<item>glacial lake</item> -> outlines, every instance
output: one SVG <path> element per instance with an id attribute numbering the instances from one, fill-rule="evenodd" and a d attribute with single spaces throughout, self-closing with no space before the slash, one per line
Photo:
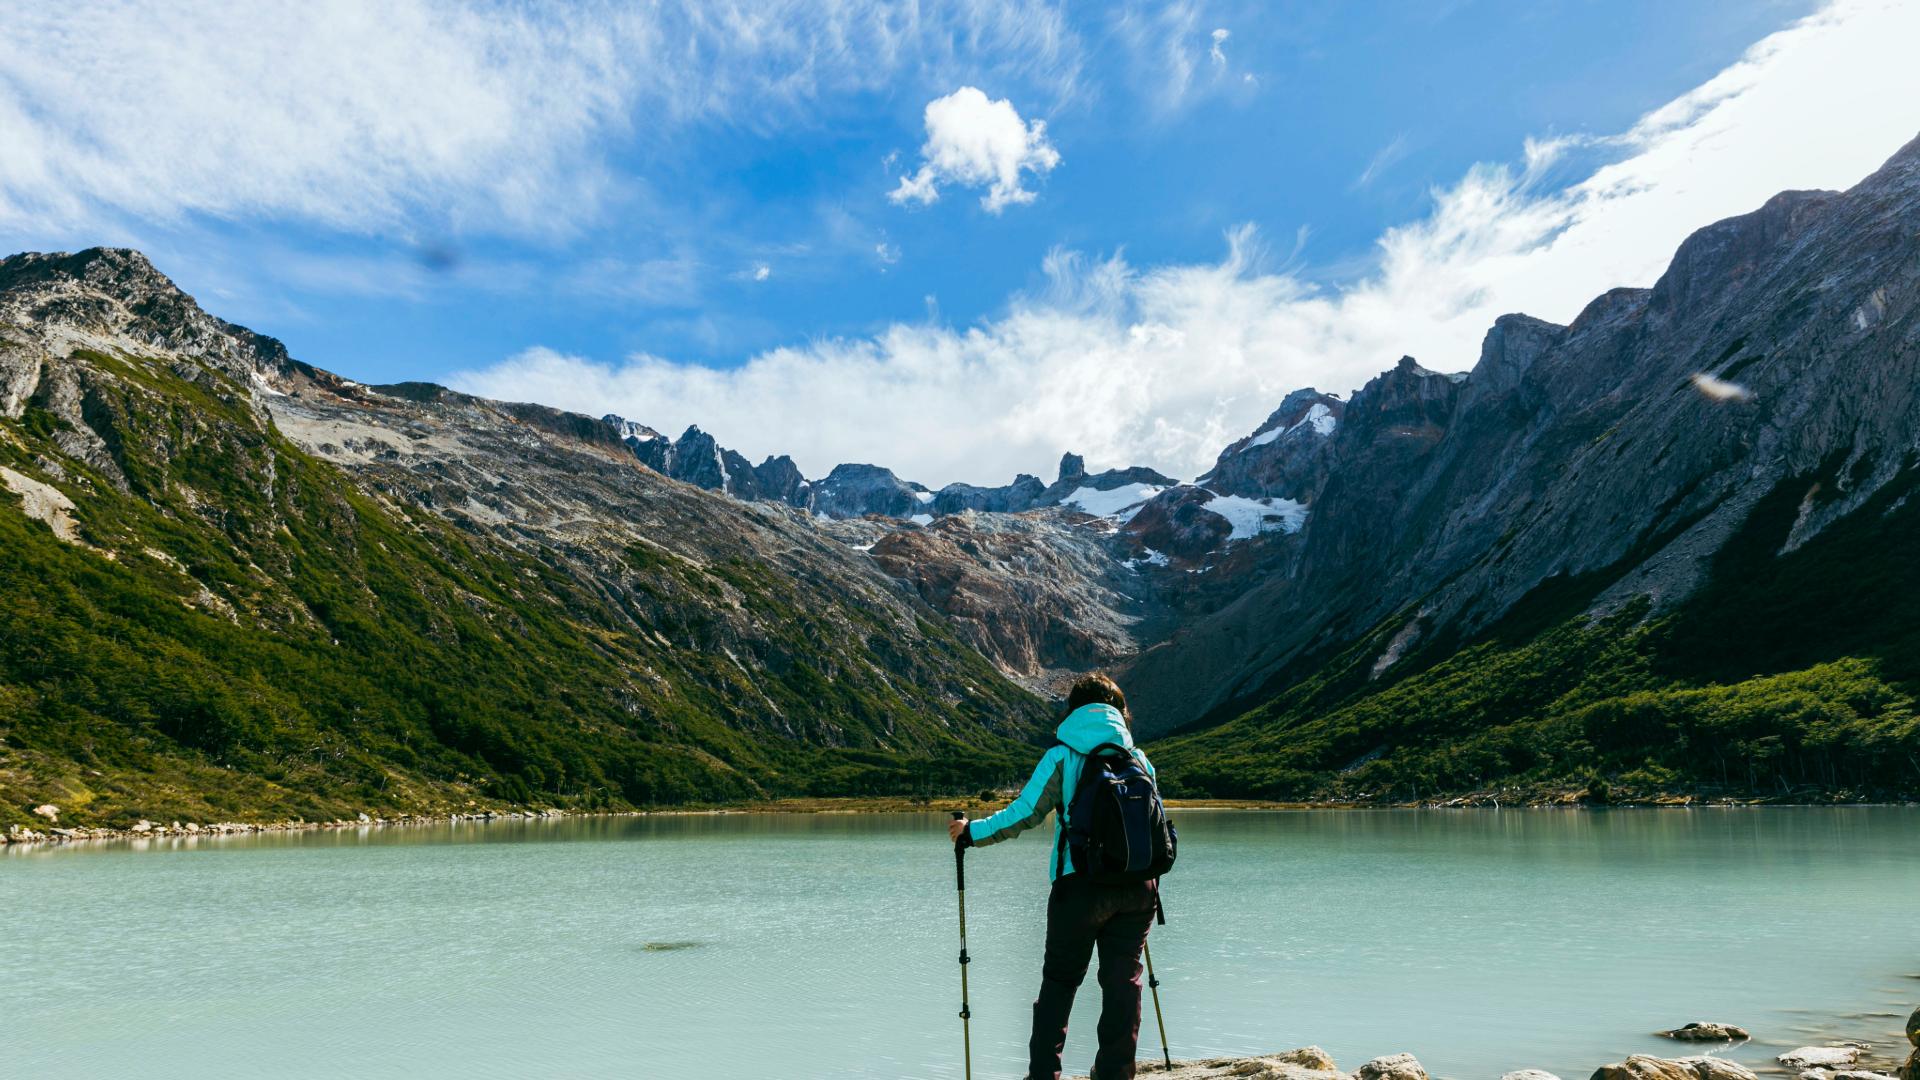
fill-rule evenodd
<path id="1" fill-rule="evenodd" d="M 0 1076 L 25 1078 L 436 1077 L 959 1077 L 960 1032 L 953 862 L 938 813 L 921 814 L 665 816 L 532 821 L 8 850 L 0 861 Z M 1757 1040 L 1726 1055 L 1759 1066 L 1783 1049 L 1830 1036 L 1864 1037 L 1891 1056 L 1920 986 L 1920 808 L 1792 809 L 1178 812 L 1182 861 L 1164 888 L 1169 922 L 1151 937 L 1175 1057 L 1264 1052 L 1317 1042 L 1349 1070 L 1372 1056 L 1410 1050 L 1438 1077 L 1490 1080 L 1511 1069 L 1539 1066 L 1571 1080 L 1632 1052 L 1692 1053 L 1648 1033 L 1698 1019 L 1749 1026 Z M 975 1076 L 1020 1076 L 1043 931 L 1047 830 L 967 856 Z M 1068 1067 L 1087 1068 L 1099 994 L 1090 974 L 1076 1010 Z M 1150 1006 L 1143 1027 L 1143 1057 L 1159 1051 Z"/>

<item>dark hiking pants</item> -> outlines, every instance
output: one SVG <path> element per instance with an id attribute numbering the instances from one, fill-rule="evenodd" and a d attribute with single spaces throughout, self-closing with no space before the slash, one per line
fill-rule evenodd
<path id="1" fill-rule="evenodd" d="M 1098 885 L 1078 880 L 1082 875 L 1071 874 L 1055 882 L 1049 900 L 1042 987 L 1034 1003 L 1028 1080 L 1058 1080 L 1072 1002 L 1096 948 L 1099 955 L 1098 981 L 1102 991 L 1102 1009 L 1097 1031 L 1099 1047 L 1090 1080 L 1130 1080 L 1135 1074 L 1135 1057 L 1141 1011 L 1141 955 L 1155 911 L 1155 884 Z"/>

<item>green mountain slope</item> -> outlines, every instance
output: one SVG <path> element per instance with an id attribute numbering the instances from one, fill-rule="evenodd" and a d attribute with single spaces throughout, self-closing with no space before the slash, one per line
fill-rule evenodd
<path id="1" fill-rule="evenodd" d="M 587 452 L 553 433 L 509 424 L 514 436 L 609 471 L 679 516 L 672 535 L 599 527 L 590 551 L 533 531 L 507 537 L 422 507 L 405 492 L 317 459 L 280 433 L 249 374 L 277 362 L 270 344 L 219 323 L 219 351 L 193 343 L 207 319 L 131 253 L 86 253 L 54 268 L 0 265 L 14 320 L 0 329 L 0 375 L 29 390 L 0 421 L 0 459 L 10 487 L 71 499 L 72 540 L 29 513 L 31 498 L 0 490 L 0 826 L 42 801 L 60 805 L 64 823 L 280 818 L 509 804 L 622 807 L 793 794 L 943 791 L 1007 778 L 1041 720 L 1041 707 L 884 578 L 825 546 L 806 548 L 790 523 Z M 141 318 L 169 327 L 158 348 L 142 345 Z"/>
<path id="2" fill-rule="evenodd" d="M 1615 576 L 1605 572 L 1544 584 L 1491 630 L 1465 643 L 1438 639 L 1394 668 L 1391 679 L 1368 679 L 1399 619 L 1315 669 L 1268 703 L 1213 729 L 1169 738 L 1155 749 L 1178 794 L 1240 797 L 1402 800 L 1505 789 L 1518 798 L 1585 788 L 1596 799 L 1684 792 L 1781 798 L 1906 798 L 1920 791 L 1920 506 L 1912 497 L 1920 472 L 1911 462 L 1867 503 L 1796 549 L 1782 552 L 1795 523 L 1835 487 L 1833 475 L 1803 475 L 1780 482 L 1715 558 L 1708 582 L 1675 612 L 1649 619 L 1645 601 L 1593 620 L 1581 613 Z"/>

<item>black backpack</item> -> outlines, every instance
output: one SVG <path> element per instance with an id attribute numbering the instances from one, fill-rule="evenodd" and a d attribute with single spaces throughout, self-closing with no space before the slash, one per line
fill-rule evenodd
<path id="1" fill-rule="evenodd" d="M 1087 754 L 1065 817 L 1056 856 L 1056 876 L 1065 871 L 1065 859 L 1070 855 L 1076 873 L 1086 873 L 1095 884 L 1115 884 L 1155 880 L 1171 870 L 1176 857 L 1177 833 L 1169 819 L 1154 780 L 1136 756 L 1122 745 L 1106 742 Z"/>

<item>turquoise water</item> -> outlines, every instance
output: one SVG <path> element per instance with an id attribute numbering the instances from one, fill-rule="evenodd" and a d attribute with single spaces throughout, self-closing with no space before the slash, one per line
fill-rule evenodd
<path id="1" fill-rule="evenodd" d="M 960 1042 L 952 859 L 938 814 L 853 816 L 707 816 L 539 821 L 20 850 L 0 860 L 0 1077 L 958 1077 Z M 1889 1054 L 1920 991 L 1920 810 L 1904 808 L 1731 810 L 1181 813 L 1182 863 L 1165 885 L 1169 921 L 1152 938 L 1175 1056 L 1265 1051 L 1318 1042 L 1348 1069 L 1375 1055 L 1411 1050 L 1439 1077 L 1490 1079 L 1532 1065 L 1574 1080 L 1630 1052 L 1676 1052 L 1647 1032 L 1701 1018 L 1748 1025 L 1760 1040 L 1729 1055 L 1752 1063 L 1825 1034 L 1870 1038 Z M 968 855 L 976 1077 L 1019 1076 L 1042 933 L 1047 839 L 1042 832 Z M 1077 1012 L 1068 1065 L 1084 1071 L 1098 995 L 1090 980 Z"/>

